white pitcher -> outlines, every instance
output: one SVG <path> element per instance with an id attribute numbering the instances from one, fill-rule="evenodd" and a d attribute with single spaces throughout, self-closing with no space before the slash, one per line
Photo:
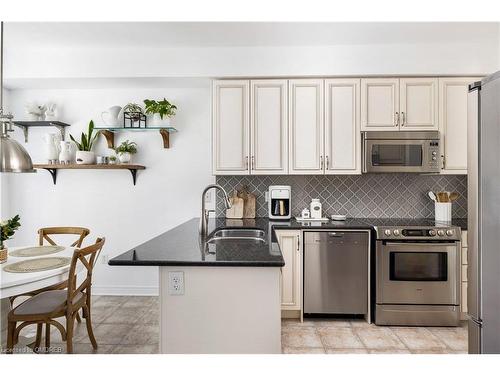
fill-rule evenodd
<path id="1" fill-rule="evenodd" d="M 118 106 L 111 106 L 107 111 L 103 111 L 101 114 L 101 118 L 105 125 L 113 127 L 119 127 L 120 125 L 120 120 L 119 122 L 121 111 L 122 111 L 122 107 Z"/>

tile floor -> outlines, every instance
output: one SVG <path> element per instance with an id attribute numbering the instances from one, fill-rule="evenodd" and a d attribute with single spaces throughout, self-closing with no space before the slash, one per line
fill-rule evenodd
<path id="1" fill-rule="evenodd" d="M 307 319 L 302 323 L 297 320 L 288 319 L 282 321 L 282 351 L 286 354 L 321 354 L 414 353 L 467 353 L 467 326 L 453 328 L 429 327 L 381 327 L 370 325 L 363 321 L 347 320 Z M 93 300 L 93 320 L 94 332 L 99 346 L 97 352 L 93 350 L 87 335 L 85 324 L 77 324 L 74 339 L 74 353 L 149 354 L 158 353 L 158 343 L 159 321 L 158 312 L 159 306 L 157 297 L 96 296 Z M 58 332 L 52 329 L 51 342 L 54 353 L 65 353 L 65 345 Z"/>

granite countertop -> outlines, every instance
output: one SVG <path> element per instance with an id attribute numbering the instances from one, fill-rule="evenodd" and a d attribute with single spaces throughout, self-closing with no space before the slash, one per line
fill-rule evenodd
<path id="1" fill-rule="evenodd" d="M 226 240 L 210 244 L 200 237 L 198 232 L 199 218 L 194 218 L 110 260 L 109 265 L 145 266 L 170 266 L 174 265 L 191 266 L 223 266 L 256 267 L 282 267 L 285 263 L 274 232 L 267 218 L 262 218 L 238 220 L 227 220 L 225 218 L 209 219 L 208 234 L 219 228 L 255 228 L 262 229 L 265 233 L 266 242 L 249 240 Z"/>
<path id="2" fill-rule="evenodd" d="M 272 221 L 267 218 L 263 218 L 236 220 L 228 220 L 224 218 L 209 219 L 208 234 L 219 228 L 253 228 L 262 229 L 265 233 L 266 242 L 247 240 L 225 240 L 218 243 L 208 243 L 199 236 L 198 230 L 199 218 L 194 218 L 110 260 L 109 264 L 115 266 L 170 266 L 174 265 L 193 266 L 282 267 L 285 263 L 274 230 L 293 229 L 372 229 L 376 226 L 403 225 L 430 225 L 437 226 L 445 225 L 430 219 L 384 219 L 362 218 L 349 218 L 345 221 L 331 221 L 324 223 L 305 223 L 292 219 L 288 221 Z M 467 219 L 454 219 L 451 225 L 460 227 L 463 231 L 467 229 Z"/>

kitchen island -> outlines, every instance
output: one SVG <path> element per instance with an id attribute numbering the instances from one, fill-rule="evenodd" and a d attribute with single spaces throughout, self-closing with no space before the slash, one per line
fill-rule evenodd
<path id="1" fill-rule="evenodd" d="M 198 232 L 198 219 L 192 219 L 110 260 L 109 264 L 113 266 L 159 266 L 160 272 L 159 284 L 160 296 L 160 353 L 281 353 L 280 270 L 284 262 L 273 228 L 268 219 L 253 219 L 237 220 L 209 219 L 209 236 L 202 238 Z M 258 240 L 244 239 L 222 239 L 210 240 L 210 234 L 221 228 L 228 229 L 232 228 L 255 229 L 261 230 L 262 238 Z"/>

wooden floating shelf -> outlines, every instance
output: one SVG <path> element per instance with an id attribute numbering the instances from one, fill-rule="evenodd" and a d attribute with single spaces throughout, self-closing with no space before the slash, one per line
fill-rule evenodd
<path id="1" fill-rule="evenodd" d="M 173 127 L 155 127 L 137 128 L 115 127 L 96 127 L 95 130 L 98 130 L 106 139 L 109 148 L 114 148 L 114 136 L 115 132 L 125 132 L 130 131 L 134 132 L 149 131 L 159 131 L 160 135 L 162 136 L 164 148 L 170 148 L 169 135 L 178 131 Z"/>
<path id="2" fill-rule="evenodd" d="M 14 121 L 13 124 L 23 130 L 25 140 L 26 144 L 28 141 L 28 129 L 31 127 L 47 127 L 51 126 L 56 127 L 60 132 L 63 141 L 65 138 L 65 128 L 71 125 L 69 124 L 58 121 Z"/>
<path id="3" fill-rule="evenodd" d="M 57 171 L 61 169 L 72 169 L 113 170 L 128 170 L 131 172 L 133 180 L 133 184 L 136 185 L 136 181 L 137 171 L 146 169 L 146 167 L 142 165 L 128 164 L 35 164 L 33 167 L 37 169 L 44 169 L 50 172 L 55 186 L 57 179 Z"/>

